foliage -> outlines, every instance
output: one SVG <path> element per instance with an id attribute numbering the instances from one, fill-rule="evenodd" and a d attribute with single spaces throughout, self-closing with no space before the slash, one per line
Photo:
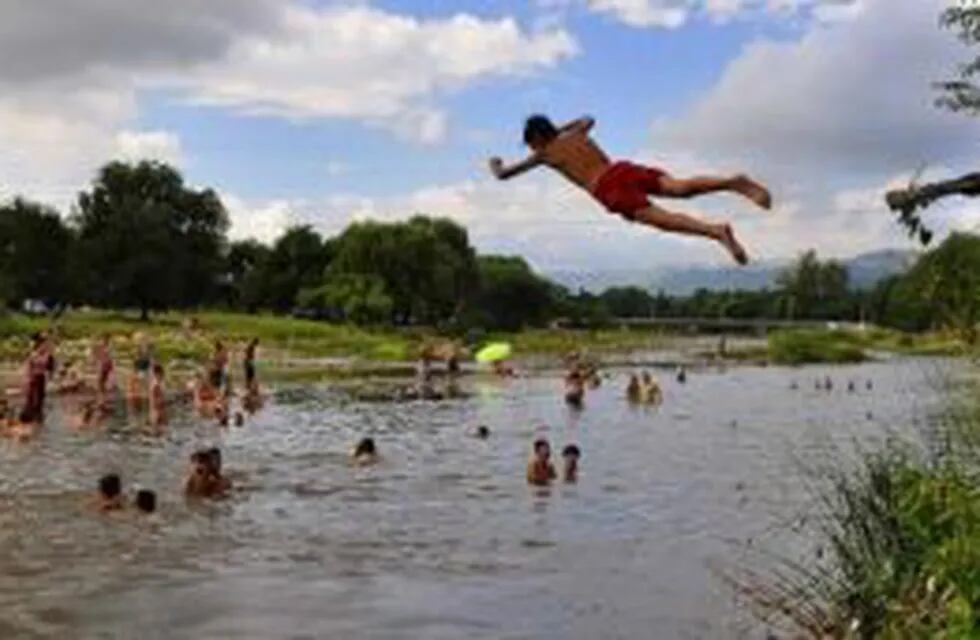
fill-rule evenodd
<path id="1" fill-rule="evenodd" d="M 448 219 L 438 219 L 416 216 L 406 222 L 385 223 L 367 222 L 351 224 L 336 240 L 336 254 L 326 273 L 326 280 L 345 275 L 377 276 L 384 284 L 384 289 L 392 302 L 393 320 L 398 324 L 436 324 L 450 319 L 460 312 L 464 304 L 477 289 L 478 273 L 475 252 L 470 245 L 466 230 Z"/>
<path id="2" fill-rule="evenodd" d="M 839 363 L 860 362 L 867 359 L 862 338 L 854 332 L 845 331 L 796 330 L 775 332 L 769 336 L 769 353 L 772 361 L 779 364 L 796 365 L 812 363 Z"/>
<path id="3" fill-rule="evenodd" d="M 919 294 L 921 303 L 929 308 L 935 321 L 955 331 L 970 345 L 977 341 L 977 324 L 980 320 L 980 236 L 957 233 L 951 235 L 940 247 L 924 255 L 907 276 L 909 284 Z"/>
<path id="4" fill-rule="evenodd" d="M 211 190 L 197 191 L 186 187 L 179 173 L 165 164 L 144 161 L 136 165 L 114 162 L 100 169 L 90 191 L 80 193 L 73 222 L 78 231 L 80 253 L 85 280 L 83 290 L 90 301 L 106 306 L 140 308 L 144 317 L 150 309 L 194 306 L 207 302 L 214 295 L 228 223 L 227 215 L 217 195 Z"/>
<path id="5" fill-rule="evenodd" d="M 0 298 L 11 304 L 17 304 L 27 299 L 38 300 L 51 304 L 68 302 L 70 298 L 71 281 L 69 275 L 70 264 L 72 260 L 73 236 L 55 210 L 19 198 L 0 206 Z"/>
<path id="6" fill-rule="evenodd" d="M 308 225 L 289 227 L 275 242 L 264 260 L 258 262 L 256 271 L 250 284 L 254 288 L 242 293 L 253 305 L 286 313 L 294 307 L 297 295 L 302 289 L 318 286 L 322 281 L 324 270 L 330 262 L 331 246 L 323 241 L 322 237 Z"/>
<path id="7" fill-rule="evenodd" d="M 793 318 L 799 317 L 825 319 L 839 317 L 845 313 L 849 302 L 848 275 L 846 268 L 837 261 L 820 262 L 814 249 L 804 253 L 789 267 L 779 274 L 777 282 L 786 306 L 786 317 Z"/>
<path id="8" fill-rule="evenodd" d="M 941 106 L 957 111 L 965 111 L 972 114 L 980 114 L 980 88 L 976 83 L 976 78 L 980 71 L 980 55 L 959 66 L 957 78 L 939 83 L 942 94 L 938 101 Z M 980 40 L 980 7 L 963 5 L 950 7 L 944 11 L 941 17 L 941 26 L 955 31 L 958 38 L 967 46 L 975 46 Z"/>
<path id="9" fill-rule="evenodd" d="M 493 329 L 515 331 L 527 326 L 542 325 L 554 312 L 554 289 L 550 282 L 536 275 L 523 258 L 502 256 L 481 256 L 478 260 L 479 278 L 480 284 L 478 293 L 469 308 L 467 323 Z"/>
<path id="10" fill-rule="evenodd" d="M 382 324 L 390 320 L 393 308 L 392 298 L 387 294 L 384 281 L 376 275 L 348 274 L 341 274 L 330 279 L 319 287 L 301 291 L 297 300 L 300 307 L 314 309 L 328 316 L 362 325 L 373 325 Z"/>
<path id="11" fill-rule="evenodd" d="M 980 491 L 977 487 L 980 459 L 976 436 L 980 429 L 980 418 L 975 414 L 945 420 L 940 437 L 928 436 L 923 448 L 890 439 L 882 452 L 860 455 L 856 466 L 842 465 L 840 451 L 831 451 L 812 477 L 816 513 L 809 513 L 818 547 L 827 557 L 819 562 L 782 561 L 778 569 L 761 573 L 747 572 L 731 581 L 766 622 L 783 626 L 795 637 L 828 638 L 974 638 L 980 628 Z"/>

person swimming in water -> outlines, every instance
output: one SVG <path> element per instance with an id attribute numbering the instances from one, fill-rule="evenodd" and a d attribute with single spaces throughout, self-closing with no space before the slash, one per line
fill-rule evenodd
<path id="1" fill-rule="evenodd" d="M 574 444 L 568 444 L 562 451 L 562 457 L 564 465 L 563 472 L 563 478 L 566 483 L 573 483 L 577 482 L 578 463 L 581 456 L 580 448 Z"/>
<path id="2" fill-rule="evenodd" d="M 508 166 L 497 156 L 489 160 L 490 171 L 500 180 L 509 179 L 541 166 L 548 166 L 588 192 L 611 213 L 617 214 L 625 219 L 672 233 L 704 237 L 722 244 L 738 264 L 747 264 L 748 256 L 729 223 L 710 223 L 687 214 L 669 211 L 649 201 L 650 196 L 685 199 L 716 192 L 731 192 L 745 197 L 763 209 L 771 209 L 771 195 L 765 187 L 747 176 L 677 178 L 662 169 L 621 161 L 613 162 L 589 135 L 596 122 L 590 117 L 583 117 L 558 127 L 547 117 L 539 114 L 526 119 L 523 140 L 532 152 L 523 160 Z"/>
<path id="3" fill-rule="evenodd" d="M 372 437 L 363 437 L 354 448 L 351 454 L 351 460 L 357 466 L 367 466 L 377 463 L 379 459 L 375 442 Z"/>
<path id="4" fill-rule="evenodd" d="M 537 486 L 548 486 L 557 476 L 554 467 L 550 460 L 551 449 L 547 440 L 542 438 L 535 441 L 533 445 L 532 453 L 527 465 L 526 478 L 529 484 Z"/>

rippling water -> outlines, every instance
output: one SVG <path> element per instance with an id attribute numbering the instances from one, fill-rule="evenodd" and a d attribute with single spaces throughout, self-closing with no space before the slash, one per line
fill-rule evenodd
<path id="1" fill-rule="evenodd" d="M 602 388 L 589 394 L 584 412 L 571 414 L 560 401 L 561 381 L 549 375 L 511 381 L 468 379 L 469 399 L 441 403 L 363 404 L 323 387 L 283 387 L 244 428 L 221 429 L 181 413 L 162 436 L 143 433 L 119 415 L 98 431 L 78 434 L 63 426 L 63 408 L 54 400 L 48 424 L 35 442 L 0 444 L 0 637 L 211 638 L 726 638 L 738 635 L 737 611 L 709 567 L 735 565 L 739 548 L 806 509 L 799 485 L 799 461 L 835 442 L 875 437 L 937 411 L 944 399 L 931 388 L 946 362 L 900 361 L 830 369 L 741 369 L 695 372 L 684 387 L 664 378 L 666 402 L 659 410 L 631 408 L 622 398 L 628 371 L 613 371 Z M 217 443 L 240 488 L 229 501 L 202 505 L 186 504 L 180 493 L 186 458 L 194 448 Z M 120 472 L 126 485 L 157 489 L 161 512 L 151 519 L 93 514 L 83 506 L 87 490 L 107 471 Z M 579 484 L 531 490 L 522 477 L 530 443 L 538 434 L 550 438 L 554 450 L 575 441 L 583 450 Z M 350 445 L 361 435 L 373 435 L 385 460 L 375 468 L 351 468 L 346 461 Z M 487 442 L 468 437 L 466 429 L 482 423 L 493 429 Z M 813 380 L 826 374 L 837 384 L 832 394 L 814 390 Z M 858 392 L 846 393 L 848 379 L 858 381 Z"/>

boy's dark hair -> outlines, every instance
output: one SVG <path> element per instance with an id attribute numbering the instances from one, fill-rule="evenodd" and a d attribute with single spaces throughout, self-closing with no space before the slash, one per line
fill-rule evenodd
<path id="1" fill-rule="evenodd" d="M 108 474 L 99 479 L 99 491 L 101 495 L 107 498 L 113 498 L 117 496 L 121 493 L 121 480 L 118 474 Z"/>
<path id="2" fill-rule="evenodd" d="M 220 472 L 222 465 L 222 454 L 219 448 L 213 447 L 205 452 L 205 454 L 213 471 Z"/>
<path id="3" fill-rule="evenodd" d="M 563 448 L 562 457 L 575 456 L 573 457 L 577 458 L 581 457 L 581 452 L 577 445 L 573 444 L 570 444 Z"/>
<path id="4" fill-rule="evenodd" d="M 359 441 L 355 449 L 354 456 L 366 455 L 374 455 L 376 452 L 376 447 L 373 438 L 365 437 Z"/>
<path id="5" fill-rule="evenodd" d="M 478 437 L 485 439 L 489 437 L 490 433 L 490 429 L 484 425 L 480 425 L 477 429 L 477 433 Z"/>
<path id="6" fill-rule="evenodd" d="M 550 445 L 548 441 L 543 438 L 535 440 L 533 445 L 533 449 L 536 453 L 541 447 L 548 447 L 550 450 Z"/>
<path id="7" fill-rule="evenodd" d="M 156 508 L 156 494 L 152 490 L 139 490 L 136 495 L 136 505 L 139 510 L 148 513 L 154 512 Z"/>
<path id="8" fill-rule="evenodd" d="M 543 142 L 549 142 L 558 136 L 558 130 L 549 118 L 541 114 L 534 114 L 526 120 L 523 137 L 525 144 L 530 145 L 534 142 L 538 141 Z"/>
<path id="9" fill-rule="evenodd" d="M 158 363 L 153 365 L 152 370 L 154 374 L 159 377 L 163 377 L 164 373 L 164 369 L 162 365 Z"/>

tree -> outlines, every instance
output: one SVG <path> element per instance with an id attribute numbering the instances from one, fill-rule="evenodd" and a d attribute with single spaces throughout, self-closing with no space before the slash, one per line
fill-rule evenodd
<path id="1" fill-rule="evenodd" d="M 382 279 L 376 275 L 342 274 L 332 278 L 319 288 L 302 290 L 297 298 L 301 307 L 315 310 L 323 314 L 359 324 L 380 324 L 390 321 L 393 304 Z"/>
<path id="2" fill-rule="evenodd" d="M 322 284 L 324 271 L 331 261 L 332 245 L 328 243 L 308 224 L 289 228 L 276 240 L 266 260 L 260 264 L 253 283 L 258 290 L 253 293 L 260 300 L 261 304 L 281 312 L 289 311 L 296 304 L 298 293 L 303 289 L 314 288 Z"/>
<path id="3" fill-rule="evenodd" d="M 90 191 L 81 193 L 72 220 L 78 231 L 80 256 L 87 276 L 86 295 L 96 303 L 117 307 L 137 307 L 145 319 L 149 310 L 200 305 L 210 301 L 218 290 L 228 218 L 220 199 L 211 189 L 196 190 L 186 187 L 180 173 L 166 164 L 145 161 L 135 165 L 118 162 L 109 163 L 99 171 Z"/>
<path id="4" fill-rule="evenodd" d="M 480 285 L 478 294 L 471 307 L 470 322 L 490 328 L 514 331 L 526 326 L 542 324 L 554 311 L 553 284 L 535 274 L 523 258 L 491 255 L 478 257 Z"/>
<path id="5" fill-rule="evenodd" d="M 266 288 L 264 280 L 267 270 L 267 264 L 271 251 L 267 246 L 253 239 L 231 243 L 225 261 L 225 298 L 231 307 L 242 308 L 251 313 L 256 312 L 263 302 L 263 293 Z"/>
<path id="6" fill-rule="evenodd" d="M 838 317 L 844 313 L 850 300 L 850 293 L 848 287 L 848 274 L 846 268 L 837 261 L 820 262 L 815 251 L 811 250 L 804 253 L 790 266 L 781 272 L 777 278 L 777 283 L 785 301 L 785 314 L 792 318 L 829 318 Z"/>
<path id="7" fill-rule="evenodd" d="M 977 339 L 977 325 L 980 320 L 980 236 L 966 233 L 954 233 L 938 248 L 923 255 L 907 276 L 910 284 L 918 293 L 922 302 L 932 308 L 936 320 L 944 327 L 954 330 L 968 343 L 973 344 Z"/>
<path id="8" fill-rule="evenodd" d="M 908 229 L 910 235 L 917 235 L 922 245 L 929 245 L 934 234 L 924 225 L 918 212 L 939 199 L 955 195 L 974 197 L 980 196 L 980 173 L 972 173 L 960 177 L 923 185 L 911 185 L 906 188 L 889 191 L 886 195 L 886 202 L 890 209 L 898 214 L 900 223 Z M 938 88 L 941 92 L 937 102 L 941 107 L 974 115 L 980 114 L 980 87 L 975 83 L 980 70 L 980 54 L 976 56 L 960 66 L 956 78 L 938 83 Z M 955 31 L 958 38 L 966 45 L 972 47 L 980 43 L 980 7 L 962 4 L 945 9 L 940 17 L 941 26 Z"/>
<path id="9" fill-rule="evenodd" d="M 406 222 L 385 223 L 369 222 L 351 224 L 336 240 L 336 254 L 327 271 L 327 280 L 346 274 L 376 275 L 384 282 L 385 290 L 392 300 L 393 321 L 400 323 L 422 323 L 435 324 L 451 319 L 459 314 L 476 291 L 479 277 L 475 253 L 469 243 L 466 230 L 450 220 L 416 216 Z"/>
<path id="10" fill-rule="evenodd" d="M 639 318 L 650 317 L 653 313 L 656 301 L 646 290 L 633 286 L 628 287 L 610 287 L 603 292 L 600 297 L 603 303 L 611 315 L 621 318 Z"/>
<path id="11" fill-rule="evenodd" d="M 15 305 L 27 299 L 41 300 L 48 304 L 68 302 L 71 287 L 70 266 L 74 256 L 74 236 L 57 212 L 53 209 L 18 198 L 7 204 L 0 206 L 0 291 L 4 300 Z"/>

